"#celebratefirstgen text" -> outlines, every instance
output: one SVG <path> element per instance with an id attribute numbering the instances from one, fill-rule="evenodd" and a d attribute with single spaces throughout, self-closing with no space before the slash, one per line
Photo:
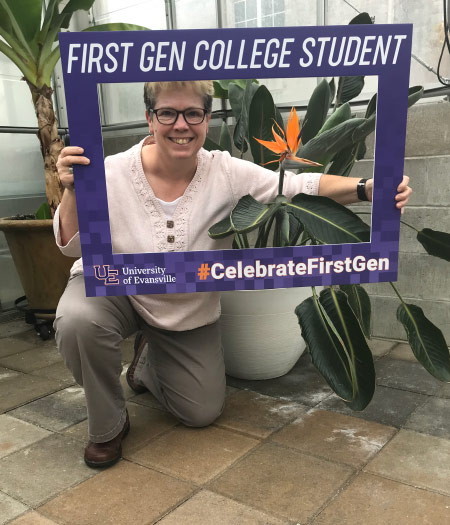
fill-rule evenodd
<path id="1" fill-rule="evenodd" d="M 295 38 L 272 38 L 218 39 L 213 41 L 201 40 L 193 44 L 185 40 L 163 41 L 148 41 L 138 46 L 135 42 L 81 43 L 69 43 L 67 66 L 67 74 L 74 72 L 85 74 L 125 72 L 137 62 L 139 69 L 143 72 L 155 71 L 160 72 L 181 71 L 189 66 L 197 70 L 248 70 L 286 68 L 302 69 L 310 67 L 327 65 L 332 67 L 341 66 L 367 66 L 396 64 L 402 44 L 407 38 L 407 34 L 393 34 L 389 35 L 341 36 L 308 37 L 300 41 Z"/>

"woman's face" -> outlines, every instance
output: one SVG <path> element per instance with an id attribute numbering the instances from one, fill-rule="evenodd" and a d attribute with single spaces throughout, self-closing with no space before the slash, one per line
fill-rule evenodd
<path id="1" fill-rule="evenodd" d="M 151 114 L 148 118 L 150 132 L 154 135 L 155 143 L 157 147 L 158 154 L 174 160 L 176 159 L 185 160 L 195 158 L 199 150 L 203 145 L 207 132 L 210 115 L 207 115 L 202 123 L 193 125 L 187 123 L 182 114 L 179 114 L 175 123 L 170 125 L 162 124 L 157 120 L 156 115 Z M 191 86 L 186 87 L 161 91 L 157 97 L 154 109 L 171 108 L 179 111 L 191 108 L 204 108 L 203 98 L 194 92 Z"/>

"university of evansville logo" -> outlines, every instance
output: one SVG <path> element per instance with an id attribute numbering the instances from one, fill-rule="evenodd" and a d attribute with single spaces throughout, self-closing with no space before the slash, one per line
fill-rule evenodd
<path id="1" fill-rule="evenodd" d="M 93 265 L 95 276 L 98 280 L 102 280 L 105 285 L 117 285 L 121 283 L 117 277 L 119 272 L 120 271 L 110 269 L 110 265 Z"/>

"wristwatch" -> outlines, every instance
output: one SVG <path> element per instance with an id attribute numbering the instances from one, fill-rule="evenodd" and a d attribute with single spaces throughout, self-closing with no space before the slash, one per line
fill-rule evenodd
<path id="1" fill-rule="evenodd" d="M 360 201 L 367 201 L 369 200 L 366 193 L 366 187 L 367 179 L 363 178 L 357 183 L 356 191 L 357 189 L 357 196 Z"/>

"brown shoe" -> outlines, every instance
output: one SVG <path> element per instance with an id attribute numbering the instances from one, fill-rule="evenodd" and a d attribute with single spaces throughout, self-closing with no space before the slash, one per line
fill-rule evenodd
<path id="1" fill-rule="evenodd" d="M 143 335 L 142 331 L 139 331 L 136 335 L 135 339 L 134 348 L 134 357 L 127 371 L 126 376 L 127 382 L 132 390 L 139 394 L 140 394 L 145 392 L 149 390 L 144 386 L 136 382 L 134 378 L 134 374 L 138 363 L 142 353 L 147 343 L 147 341 Z"/>
<path id="2" fill-rule="evenodd" d="M 114 465 L 122 456 L 122 448 L 121 443 L 128 433 L 130 429 L 130 425 L 128 412 L 127 410 L 126 420 L 123 429 L 116 437 L 109 441 L 101 443 L 96 443 L 89 441 L 85 449 L 84 460 L 87 465 L 92 468 L 105 468 Z"/>

